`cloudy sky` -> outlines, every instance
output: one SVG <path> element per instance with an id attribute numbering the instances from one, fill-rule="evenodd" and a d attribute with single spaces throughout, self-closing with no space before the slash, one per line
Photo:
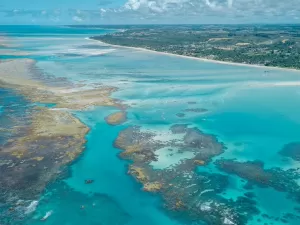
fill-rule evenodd
<path id="1" fill-rule="evenodd" d="M 300 0 L 0 0 L 0 24 L 140 24 L 149 23 L 151 24 L 162 23 L 166 24 L 171 23 L 198 23 L 202 24 L 215 23 L 300 23 Z"/>

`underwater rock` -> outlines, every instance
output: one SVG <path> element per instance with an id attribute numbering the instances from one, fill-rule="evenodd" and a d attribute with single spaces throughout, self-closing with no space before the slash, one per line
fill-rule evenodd
<path id="1" fill-rule="evenodd" d="M 181 134 L 186 132 L 187 130 L 187 124 L 174 124 L 176 125 L 172 125 L 170 129 L 173 134 Z"/>
<path id="2" fill-rule="evenodd" d="M 123 158 L 130 159 L 138 161 L 148 162 L 154 160 L 155 160 L 155 156 L 154 151 L 162 146 L 162 143 L 158 142 L 154 142 L 152 139 L 155 135 L 149 132 L 141 132 L 139 127 L 133 126 L 125 129 L 120 132 L 117 138 L 114 143 L 114 146 L 124 151 L 119 155 Z"/>
<path id="3" fill-rule="evenodd" d="M 188 112 L 203 113 L 204 113 L 208 111 L 209 110 L 202 108 L 190 108 L 186 109 L 183 111 Z"/>
<path id="4" fill-rule="evenodd" d="M 87 179 L 86 181 L 85 179 L 85 184 L 91 184 L 95 181 L 91 179 Z"/>
<path id="5" fill-rule="evenodd" d="M 222 154 L 224 151 L 224 147 L 222 143 L 218 142 L 218 140 L 212 135 L 205 134 L 202 132 L 197 128 L 188 128 L 183 140 L 185 145 L 183 146 L 186 147 L 194 149 L 197 149 L 197 159 L 199 160 L 210 161 L 212 157 Z"/>
<path id="6" fill-rule="evenodd" d="M 290 143 L 284 146 L 282 150 L 278 153 L 282 155 L 282 156 L 289 157 L 296 161 L 300 161 L 300 142 L 292 142 L 294 143 Z"/>
<path id="7" fill-rule="evenodd" d="M 108 124 L 113 125 L 119 125 L 125 122 L 127 118 L 127 113 L 123 111 L 119 112 L 117 112 L 113 113 L 106 117 L 105 116 L 105 120 Z"/>
<path id="8" fill-rule="evenodd" d="M 161 183 L 157 182 L 147 182 L 149 183 L 144 183 L 143 190 L 149 192 L 158 192 L 160 189 L 161 191 L 161 189 L 163 185 Z"/>
<path id="9" fill-rule="evenodd" d="M 138 181 L 142 183 L 148 181 L 149 179 L 148 175 L 145 172 L 143 168 L 134 166 L 130 166 L 128 172 L 130 174 L 135 177 Z"/>
<path id="10" fill-rule="evenodd" d="M 264 169 L 264 166 L 263 162 L 257 161 L 240 162 L 233 160 L 228 160 L 222 159 L 215 162 L 215 163 L 218 168 L 228 173 L 237 175 L 242 178 L 247 180 L 253 184 L 263 187 L 269 187 L 273 188 L 278 191 L 288 192 L 297 199 L 299 200 L 300 192 L 300 186 L 297 184 L 296 179 L 299 179 L 300 175 L 296 170 L 283 170 L 278 168 Z"/>
<path id="11" fill-rule="evenodd" d="M 185 116 L 185 114 L 183 113 L 177 113 L 176 116 L 181 118 Z"/>
<path id="12" fill-rule="evenodd" d="M 205 161 L 201 160 L 194 160 L 194 164 L 198 166 L 202 166 L 206 164 Z"/>

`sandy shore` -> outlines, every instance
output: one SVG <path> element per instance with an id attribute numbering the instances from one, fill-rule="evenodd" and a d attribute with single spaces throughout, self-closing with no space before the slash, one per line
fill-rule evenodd
<path id="1" fill-rule="evenodd" d="M 241 63 L 229 62 L 217 60 L 202 58 L 195 57 L 191 56 L 180 55 L 172 53 L 165 52 L 161 52 L 153 50 L 143 48 L 135 47 L 131 47 L 106 43 L 102 41 L 96 40 L 91 38 L 87 38 L 87 39 L 97 41 L 109 46 L 123 48 L 131 49 L 153 53 L 165 55 L 179 57 L 194 60 L 205 62 L 220 64 L 237 66 L 250 67 L 259 68 L 267 70 L 273 69 L 278 70 L 289 71 L 300 72 L 300 70 L 299 69 L 287 68 L 260 65 L 250 64 Z"/>

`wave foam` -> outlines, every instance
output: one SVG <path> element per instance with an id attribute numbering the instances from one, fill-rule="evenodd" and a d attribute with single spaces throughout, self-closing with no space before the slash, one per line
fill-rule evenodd
<path id="1" fill-rule="evenodd" d="M 42 219 L 41 217 L 41 221 L 45 221 L 48 217 L 52 215 L 53 211 L 51 210 L 47 212 L 46 213 L 45 215 Z"/>
<path id="2" fill-rule="evenodd" d="M 27 206 L 24 213 L 27 214 L 29 214 L 35 211 L 39 202 L 37 201 L 33 201 L 28 205 L 30 206 Z"/>

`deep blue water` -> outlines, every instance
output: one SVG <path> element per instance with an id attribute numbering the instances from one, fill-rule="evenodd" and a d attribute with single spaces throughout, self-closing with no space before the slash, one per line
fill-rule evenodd
<path id="1" fill-rule="evenodd" d="M 30 53 L 27 57 L 37 60 L 37 65 L 42 71 L 57 77 L 64 77 L 74 84 L 84 84 L 86 88 L 92 88 L 100 83 L 120 88 L 113 96 L 122 100 L 129 105 L 127 122 L 121 126 L 108 126 L 103 118 L 117 109 L 106 107 L 100 107 L 80 112 L 73 113 L 91 128 L 83 155 L 70 166 L 70 176 L 63 180 L 58 180 L 50 185 L 41 197 L 38 207 L 24 224 L 41 224 L 40 219 L 48 212 L 53 212 L 44 224 L 58 224 L 65 225 L 94 224 L 109 225 L 113 224 L 148 225 L 174 225 L 183 223 L 174 220 L 162 207 L 163 203 L 158 194 L 151 194 L 143 192 L 140 185 L 126 173 L 129 162 L 122 160 L 118 157 L 119 150 L 113 147 L 113 142 L 119 131 L 131 125 L 138 125 L 155 133 L 160 139 L 168 141 L 170 134 L 169 129 L 171 125 L 178 123 L 186 123 L 197 127 L 205 132 L 215 135 L 227 148 L 225 153 L 215 158 L 236 158 L 241 161 L 262 160 L 267 168 L 279 167 L 284 169 L 299 168 L 299 163 L 290 159 L 284 159 L 277 153 L 285 144 L 300 140 L 300 111 L 299 72 L 270 69 L 270 75 L 265 76 L 263 68 L 245 67 L 204 62 L 157 54 L 107 46 L 84 38 L 97 34 L 104 34 L 113 30 L 85 29 L 61 27 L 23 26 L 0 26 L 0 32 L 6 33 L 16 45 L 15 49 Z M 274 216 L 285 213 L 297 213 L 294 208 L 300 205 L 288 198 L 287 194 L 270 189 L 255 187 L 253 191 L 257 197 L 257 204 L 262 213 Z M 248 191 L 241 187 L 240 177 L 230 175 L 230 184 L 224 198 L 235 199 Z M 186 117 L 180 118 L 175 115 L 188 108 L 205 108 L 209 111 L 202 114 L 184 111 Z M 268 224 L 281 225 L 283 221 L 271 221 L 261 215 L 248 223 L 254 225 L 257 218 Z M 198 168 L 220 173 L 212 163 L 207 168 Z M 88 186 L 83 182 L 87 179 L 95 179 L 94 183 Z M 299 221 L 290 220 L 289 224 L 298 225 Z M 192 105 L 187 103 L 192 101 L 197 103 Z"/>

